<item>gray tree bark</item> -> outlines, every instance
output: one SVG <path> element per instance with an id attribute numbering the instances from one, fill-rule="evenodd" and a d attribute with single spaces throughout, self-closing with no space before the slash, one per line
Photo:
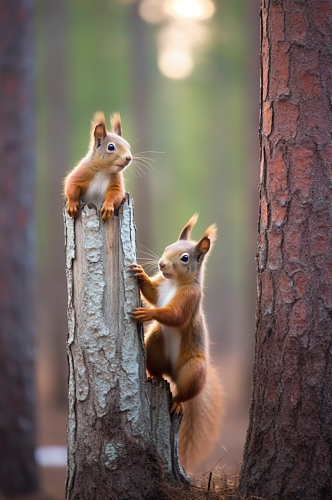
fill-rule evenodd
<path id="1" fill-rule="evenodd" d="M 69 368 L 68 471 L 66 493 L 66 500 L 113 498 L 118 499 L 163 498 L 161 490 L 164 477 L 170 482 L 186 483 L 188 479 L 178 463 L 177 448 L 177 432 L 180 421 L 170 419 L 170 392 L 165 382 L 146 384 L 145 355 L 142 326 L 132 319 L 129 313 L 140 304 L 139 286 L 136 279 L 129 274 L 127 266 L 136 261 L 135 228 L 132 202 L 128 196 L 118 214 L 104 224 L 94 206 L 82 205 L 78 218 L 74 220 L 64 211 L 66 250 L 66 265 L 68 296 L 68 334 L 67 349 Z"/>

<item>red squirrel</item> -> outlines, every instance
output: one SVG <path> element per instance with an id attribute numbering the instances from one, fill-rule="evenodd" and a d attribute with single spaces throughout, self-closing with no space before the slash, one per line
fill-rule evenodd
<path id="1" fill-rule="evenodd" d="M 161 379 L 165 376 L 170 378 L 175 388 L 171 412 L 184 414 L 179 434 L 179 444 L 180 462 L 187 471 L 197 464 L 208 452 L 218 435 L 220 419 L 223 412 L 222 403 L 222 390 L 215 370 L 209 361 L 209 337 L 202 308 L 204 267 L 207 256 L 216 238 L 217 230 L 215 223 L 208 227 L 198 242 L 190 240 L 191 230 L 199 217 L 195 214 L 183 228 L 177 241 L 166 248 L 158 264 L 160 272 L 150 279 L 141 266 L 135 263 L 130 266 L 130 270 L 138 279 L 143 297 L 150 303 L 152 307 L 139 307 L 133 311 L 133 317 L 142 322 L 154 320 L 147 332 L 145 341 L 147 357 L 147 371 L 149 376 Z"/>
<path id="2" fill-rule="evenodd" d="M 129 143 L 122 136 L 122 127 L 120 114 L 114 113 L 111 118 L 111 131 L 107 133 L 104 114 L 100 111 L 95 114 L 91 124 L 89 152 L 67 176 L 64 181 L 64 194 L 67 199 L 66 209 L 69 215 L 76 218 L 78 214 L 80 197 L 86 203 L 94 203 L 101 212 L 102 219 L 106 220 L 112 216 L 115 210 L 119 208 L 125 196 L 122 171 L 130 164 L 132 157 Z"/>

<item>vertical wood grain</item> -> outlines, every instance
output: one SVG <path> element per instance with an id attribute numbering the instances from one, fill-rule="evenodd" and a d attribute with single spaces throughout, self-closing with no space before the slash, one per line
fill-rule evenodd
<path id="1" fill-rule="evenodd" d="M 256 348 L 253 381 L 253 391 L 248 433 L 245 447 L 240 489 L 244 493 L 274 500 L 291 499 L 326 499 L 332 495 L 332 405 L 331 390 L 332 358 L 332 246 L 331 138 L 332 126 L 331 85 L 332 2 L 320 0 L 305 2 L 298 0 L 261 0 L 261 99 L 260 138 L 261 154 L 259 191 L 260 195 L 257 256 Z"/>

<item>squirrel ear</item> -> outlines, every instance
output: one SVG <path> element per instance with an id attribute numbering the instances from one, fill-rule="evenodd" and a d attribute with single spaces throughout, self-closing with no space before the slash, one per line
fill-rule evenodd
<path id="1" fill-rule="evenodd" d="M 94 117 L 91 123 L 91 142 L 92 146 L 96 146 L 100 145 L 101 140 L 105 138 L 107 134 L 104 114 L 102 112 L 98 111 L 94 116 Z"/>
<path id="2" fill-rule="evenodd" d="M 196 223 L 198 218 L 198 214 L 196 212 L 190 219 L 186 225 L 185 225 L 180 234 L 178 240 L 186 240 L 190 237 L 192 229 Z"/>
<path id="3" fill-rule="evenodd" d="M 111 117 L 111 132 L 116 134 L 120 136 L 122 136 L 122 127 L 121 118 L 119 113 L 114 113 Z"/>
<path id="4" fill-rule="evenodd" d="M 195 247 L 197 252 L 198 252 L 198 256 L 197 260 L 200 261 L 204 255 L 208 252 L 214 243 L 216 239 L 217 235 L 217 227 L 215 224 L 211 224 L 204 233 L 202 237 L 196 245 Z"/>

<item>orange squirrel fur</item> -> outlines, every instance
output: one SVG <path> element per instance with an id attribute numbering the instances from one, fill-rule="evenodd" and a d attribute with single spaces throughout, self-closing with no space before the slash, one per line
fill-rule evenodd
<path id="1" fill-rule="evenodd" d="M 139 307 L 133 311 L 133 317 L 142 322 L 154 320 L 146 334 L 147 370 L 149 375 L 161 379 L 164 375 L 170 378 L 175 388 L 171 412 L 185 413 L 179 432 L 179 445 L 180 461 L 184 468 L 189 471 L 208 453 L 218 435 L 220 420 L 223 412 L 222 403 L 222 390 L 215 370 L 209 361 L 209 337 L 202 308 L 204 265 L 206 257 L 216 238 L 217 227 L 213 224 L 209 226 L 197 243 L 189 238 L 198 216 L 195 214 L 181 231 L 178 241 L 166 248 L 159 262 L 160 273 L 150 279 L 141 266 L 135 263 L 130 266 L 131 271 L 138 279 L 142 294 L 153 307 Z"/>
<path id="2" fill-rule="evenodd" d="M 94 203 L 101 211 L 102 220 L 109 219 L 121 204 L 125 196 L 122 171 L 130 164 L 132 157 L 129 143 L 122 136 L 122 127 L 120 114 L 114 113 L 111 118 L 111 131 L 107 133 L 104 114 L 100 111 L 95 114 L 91 124 L 89 152 L 67 176 L 64 181 L 64 194 L 67 199 L 66 207 L 69 216 L 77 218 L 80 198 L 86 203 Z"/>

